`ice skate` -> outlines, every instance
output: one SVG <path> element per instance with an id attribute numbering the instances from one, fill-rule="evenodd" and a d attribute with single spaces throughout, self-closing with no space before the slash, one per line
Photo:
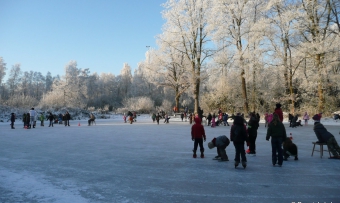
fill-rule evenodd
<path id="1" fill-rule="evenodd" d="M 196 151 L 193 150 L 193 158 L 197 158 Z"/>
<path id="2" fill-rule="evenodd" d="M 239 164 L 238 160 L 237 162 L 236 160 L 234 164 L 235 168 L 239 165 Z"/>
<path id="3" fill-rule="evenodd" d="M 243 161 L 242 164 L 243 168 L 245 169 L 247 165 L 247 162 Z"/>

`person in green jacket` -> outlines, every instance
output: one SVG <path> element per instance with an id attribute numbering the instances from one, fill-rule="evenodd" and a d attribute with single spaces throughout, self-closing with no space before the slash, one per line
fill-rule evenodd
<path id="1" fill-rule="evenodd" d="M 45 115 L 44 117 L 43 113 L 42 112 L 40 116 L 41 126 L 44 126 Z"/>
<path id="2" fill-rule="evenodd" d="M 281 168 L 283 161 L 283 156 L 282 143 L 287 137 L 285 127 L 282 123 L 280 119 L 278 114 L 274 113 L 273 115 L 273 119 L 270 123 L 267 130 L 266 140 L 269 141 L 269 140 L 271 136 L 272 156 L 272 163 L 274 167 L 277 163 Z"/>

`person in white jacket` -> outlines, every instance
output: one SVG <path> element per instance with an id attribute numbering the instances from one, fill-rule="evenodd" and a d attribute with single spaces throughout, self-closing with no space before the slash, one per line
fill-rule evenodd
<path id="1" fill-rule="evenodd" d="M 30 112 L 29 110 L 30 118 L 30 122 L 32 127 L 35 128 L 35 124 L 37 113 L 34 109 L 35 108 L 31 108 Z"/>

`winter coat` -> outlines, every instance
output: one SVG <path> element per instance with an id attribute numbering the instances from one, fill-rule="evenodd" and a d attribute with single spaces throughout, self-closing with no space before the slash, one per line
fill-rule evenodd
<path id="1" fill-rule="evenodd" d="M 40 116 L 40 121 L 44 121 L 45 119 L 45 117 L 42 113 Z"/>
<path id="2" fill-rule="evenodd" d="M 226 148 L 230 143 L 230 141 L 227 136 L 223 135 L 222 136 L 218 136 L 218 137 L 213 139 L 212 142 L 214 145 L 215 146 L 218 148 Z"/>
<path id="3" fill-rule="evenodd" d="M 327 143 L 327 142 L 331 137 L 335 137 L 329 132 L 328 132 L 326 128 L 319 122 L 315 122 L 314 124 L 314 128 L 313 129 L 317 137 L 319 142 L 323 143 Z"/>
<path id="4" fill-rule="evenodd" d="M 287 138 L 286 133 L 285 127 L 284 126 L 282 122 L 278 122 L 275 126 L 274 122 L 271 122 L 268 127 L 267 131 L 266 140 L 269 140 L 270 137 L 275 138 L 282 138 L 282 142 L 283 141 Z"/>
<path id="5" fill-rule="evenodd" d="M 209 113 L 207 117 L 207 120 L 211 121 L 212 119 L 212 115 Z"/>
<path id="6" fill-rule="evenodd" d="M 224 114 L 223 119 L 223 121 L 227 121 L 228 119 L 228 114 Z"/>
<path id="7" fill-rule="evenodd" d="M 274 112 L 275 113 L 279 116 L 280 121 L 283 122 L 283 113 L 281 108 L 276 108 Z"/>
<path id="8" fill-rule="evenodd" d="M 12 114 L 10 120 L 12 121 L 10 122 L 15 122 L 15 114 Z"/>
<path id="9" fill-rule="evenodd" d="M 247 128 L 249 136 L 255 136 L 257 135 L 257 131 L 259 126 L 259 122 L 256 117 L 253 117 L 253 116 L 249 119 L 248 126 L 248 130 Z"/>
<path id="10" fill-rule="evenodd" d="M 48 117 L 49 122 L 50 121 L 53 121 L 54 119 L 54 117 L 51 113 Z"/>
<path id="11" fill-rule="evenodd" d="M 206 139 L 206 136 L 204 128 L 202 124 L 201 123 L 201 119 L 199 117 L 195 117 L 194 122 L 195 120 L 195 124 L 192 126 L 191 131 L 191 135 L 192 139 L 201 138 Z"/>
<path id="12" fill-rule="evenodd" d="M 70 114 L 67 112 L 65 115 L 65 119 L 68 120 L 70 120 Z"/>
<path id="13" fill-rule="evenodd" d="M 305 120 L 309 120 L 310 119 L 308 114 L 305 114 L 303 118 Z"/>
<path id="14" fill-rule="evenodd" d="M 247 139 L 248 138 L 248 134 L 245 124 L 244 126 L 243 118 L 239 116 L 235 116 L 234 118 L 234 122 L 231 128 L 230 133 L 230 141 L 232 141 L 236 144 L 240 144 L 244 143 Z"/>

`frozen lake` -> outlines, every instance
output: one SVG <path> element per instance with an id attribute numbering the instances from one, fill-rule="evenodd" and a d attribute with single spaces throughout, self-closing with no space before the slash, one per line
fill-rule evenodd
<path id="1" fill-rule="evenodd" d="M 295 161 L 291 158 L 283 163 L 283 167 L 273 167 L 271 161 L 271 143 L 265 140 L 266 130 L 262 122 L 258 131 L 257 146 L 257 156 L 247 155 L 248 165 L 246 169 L 239 167 L 234 169 L 234 147 L 232 143 L 226 148 L 230 162 L 220 162 L 211 159 L 216 155 L 216 148 L 210 150 L 206 144 L 214 137 L 221 135 L 229 136 L 230 126 L 205 127 L 208 141 L 204 143 L 205 151 L 205 158 L 192 158 L 193 142 L 190 135 L 191 127 L 188 122 L 182 122 L 178 119 L 171 118 L 169 124 L 164 124 L 161 120 L 160 125 L 154 124 L 148 116 L 142 115 L 135 124 L 123 123 L 121 115 L 105 120 L 96 120 L 96 125 L 87 127 L 87 121 L 70 121 L 71 127 L 56 124 L 52 129 L 45 121 L 45 127 L 38 126 L 34 129 L 24 130 L 21 120 L 15 123 L 16 130 L 10 129 L 9 123 L 1 123 L 0 146 L 0 202 L 70 202 L 74 203 L 91 202 L 139 202 L 143 203 L 152 202 L 199 202 L 290 203 L 294 202 L 309 203 L 317 202 L 340 203 L 340 180 L 339 176 L 340 160 L 329 159 L 326 151 L 322 159 L 316 151 L 312 157 L 312 142 L 317 140 L 313 130 L 313 121 L 310 125 L 292 129 L 285 125 L 288 134 L 293 133 L 293 142 L 298 146 L 299 154 L 299 160 Z M 340 122 L 328 121 L 321 121 L 340 144 Z"/>

